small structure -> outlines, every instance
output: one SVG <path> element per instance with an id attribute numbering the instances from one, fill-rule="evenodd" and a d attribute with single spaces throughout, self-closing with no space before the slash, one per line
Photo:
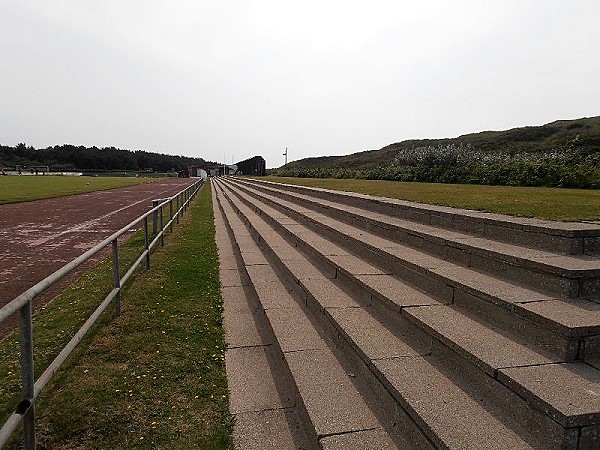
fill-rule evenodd
<path id="1" fill-rule="evenodd" d="M 266 167 L 265 159 L 261 156 L 255 156 L 251 158 L 234 164 L 229 165 L 211 162 L 206 162 L 201 164 L 188 166 L 187 170 L 190 177 L 213 177 L 225 175 L 233 175 L 238 174 L 260 176 L 264 176 Z"/>
<path id="2" fill-rule="evenodd" d="M 23 174 L 25 170 L 29 172 L 32 175 L 39 175 L 40 173 L 43 175 L 49 174 L 49 166 L 45 165 L 41 166 L 24 166 L 16 165 L 15 169 L 19 175 Z"/>
<path id="3" fill-rule="evenodd" d="M 266 164 L 265 159 L 261 156 L 255 156 L 246 160 L 236 163 L 237 169 L 237 174 L 244 175 L 264 176 L 266 169 Z"/>
<path id="4" fill-rule="evenodd" d="M 196 165 L 188 166 L 188 172 L 190 177 L 202 177 L 206 174 L 211 177 L 224 175 L 226 166 L 222 164 L 206 162 L 202 164 Z"/>

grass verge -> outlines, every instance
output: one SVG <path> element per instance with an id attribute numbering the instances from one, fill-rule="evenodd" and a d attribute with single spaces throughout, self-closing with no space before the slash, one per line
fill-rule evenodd
<path id="1" fill-rule="evenodd" d="M 123 315 L 117 318 L 108 310 L 42 393 L 37 404 L 38 448 L 72 449 L 77 448 L 179 448 L 230 449 L 232 421 L 227 408 L 227 387 L 224 366 L 225 345 L 223 336 L 217 250 L 214 240 L 214 226 L 209 184 L 205 185 L 173 234 L 166 237 L 165 246 L 152 253 L 151 270 L 139 273 L 123 294 Z M 110 261 L 104 261 L 35 316 L 35 342 L 37 367 L 45 367 L 83 321 L 111 284 Z M 2 364 L 0 368 L 0 396 L 3 406 L 10 397 L 9 387 L 18 391 L 18 367 L 14 359 L 18 340 L 13 337 L 1 342 Z M 144 238 L 136 235 L 121 247 L 122 267 L 134 258 Z"/>
<path id="2" fill-rule="evenodd" d="M 100 177 L 53 176 L 52 176 L 4 176 L 0 178 L 0 204 L 11 203 L 57 197 L 120 187 L 151 182 L 158 180 L 160 178 Z"/>
<path id="3" fill-rule="evenodd" d="M 534 217 L 543 219 L 565 221 L 600 221 L 600 190 L 564 189 L 558 188 L 517 187 L 430 183 L 404 182 L 373 180 L 296 178 L 288 177 L 264 177 L 269 181 L 353 192 L 432 204 L 464 208 L 525 217 Z"/>

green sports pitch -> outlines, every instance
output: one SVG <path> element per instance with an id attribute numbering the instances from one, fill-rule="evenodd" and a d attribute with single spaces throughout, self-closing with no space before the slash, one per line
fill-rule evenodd
<path id="1" fill-rule="evenodd" d="M 55 175 L 10 175 L 8 176 L 0 176 L 0 204 L 12 203 L 42 199 L 109 189 L 156 181 L 156 178 L 112 177 L 61 176 Z"/>

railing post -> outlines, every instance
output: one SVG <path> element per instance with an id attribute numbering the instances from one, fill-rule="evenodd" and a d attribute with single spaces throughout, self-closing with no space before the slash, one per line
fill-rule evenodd
<path id="1" fill-rule="evenodd" d="M 180 206 L 179 195 L 177 195 L 176 198 L 176 202 L 177 216 L 176 221 L 178 225 L 179 223 L 179 217 L 180 215 L 179 210 Z"/>
<path id="2" fill-rule="evenodd" d="M 164 234 L 163 215 L 163 206 L 161 205 L 159 209 L 160 213 L 160 221 L 161 239 L 161 246 L 164 246 Z"/>
<path id="3" fill-rule="evenodd" d="M 153 213 L 153 237 L 157 235 L 158 217 L 158 212 L 156 209 Z M 153 200 L 152 203 L 152 208 L 154 208 L 159 205 L 157 204 L 159 203 L 158 200 Z"/>
<path id="4" fill-rule="evenodd" d="M 145 240 L 146 258 L 146 269 L 149 270 L 150 268 L 150 262 L 149 241 L 149 236 L 148 221 L 148 217 L 147 214 L 144 218 L 144 230 Z"/>
<path id="5" fill-rule="evenodd" d="M 171 234 L 173 231 L 173 199 L 171 198 L 169 202 L 170 216 L 169 215 L 170 229 Z"/>
<path id="6" fill-rule="evenodd" d="M 181 193 L 178 195 L 181 196 L 181 215 L 183 216 L 185 209 L 185 204 L 183 199 L 183 195 L 185 194 Z"/>
<path id="7" fill-rule="evenodd" d="M 20 340 L 22 389 L 23 401 L 20 406 L 24 409 L 23 420 L 23 440 L 25 450 L 32 450 L 36 448 L 35 429 L 35 415 L 34 392 L 35 377 L 34 372 L 33 345 L 32 306 L 32 302 L 30 301 L 20 309 Z"/>
<path id="8" fill-rule="evenodd" d="M 120 279 L 119 269 L 118 248 L 118 242 L 116 237 L 112 242 L 113 275 L 114 283 L 114 287 L 119 289 L 115 298 L 115 312 L 117 316 L 121 316 L 121 302 Z"/>

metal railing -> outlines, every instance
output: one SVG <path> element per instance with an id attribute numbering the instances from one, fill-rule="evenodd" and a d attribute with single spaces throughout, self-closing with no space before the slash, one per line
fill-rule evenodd
<path id="1" fill-rule="evenodd" d="M 141 263 L 145 261 L 146 270 L 150 268 L 150 250 L 160 241 L 164 245 L 164 232 L 168 227 L 172 231 L 173 222 L 179 223 L 179 218 L 184 212 L 202 184 L 201 180 L 172 197 L 153 201 L 153 208 L 38 283 L 17 297 L 0 309 L 0 323 L 18 311 L 20 312 L 20 342 L 22 399 L 0 430 L 0 449 L 4 446 L 22 421 L 23 425 L 23 445 L 26 450 L 34 449 L 36 445 L 35 438 L 35 400 L 54 374 L 72 352 L 109 304 L 114 300 L 115 304 L 115 315 L 121 315 L 121 289 Z M 32 309 L 33 299 L 39 294 L 109 245 L 112 245 L 113 288 L 87 320 L 36 381 L 34 375 Z M 118 238 L 136 226 L 143 221 L 145 240 L 144 250 L 124 275 L 120 277 L 118 246 Z M 163 225 L 163 208 L 168 204 L 169 210 L 169 221 Z M 153 238 L 150 242 L 149 219 L 151 215 L 153 220 Z"/>

